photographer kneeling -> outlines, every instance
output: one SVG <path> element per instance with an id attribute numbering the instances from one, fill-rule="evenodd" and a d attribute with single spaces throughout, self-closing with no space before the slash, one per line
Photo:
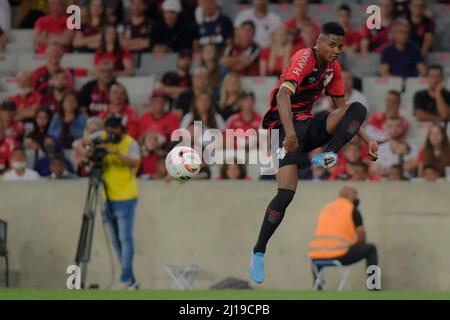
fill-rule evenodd
<path id="1" fill-rule="evenodd" d="M 93 161 L 93 173 L 98 166 L 102 167 L 102 176 L 106 189 L 106 200 L 104 206 L 103 216 L 111 235 L 113 245 L 117 253 L 121 266 L 121 276 L 119 284 L 112 288 L 120 290 L 137 289 L 137 284 L 133 272 L 133 257 L 134 253 L 133 232 L 135 213 L 138 197 L 138 190 L 136 174 L 140 164 L 140 152 L 138 143 L 126 133 L 122 118 L 118 116 L 111 116 L 105 122 L 105 130 L 96 132 L 89 137 L 75 141 L 73 147 Z"/>

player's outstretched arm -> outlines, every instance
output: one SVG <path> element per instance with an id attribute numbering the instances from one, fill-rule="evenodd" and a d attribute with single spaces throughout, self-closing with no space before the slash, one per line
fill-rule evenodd
<path id="1" fill-rule="evenodd" d="M 298 147 L 298 142 L 295 130 L 292 119 L 291 110 L 291 96 L 293 93 L 290 89 L 282 85 L 277 95 L 278 110 L 280 117 L 286 136 L 283 145 L 287 152 L 294 152 Z"/>

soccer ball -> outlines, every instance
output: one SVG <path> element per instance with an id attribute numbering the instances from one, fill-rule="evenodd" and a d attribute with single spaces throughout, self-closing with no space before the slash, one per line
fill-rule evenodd
<path id="1" fill-rule="evenodd" d="M 200 171 L 202 162 L 200 157 L 196 151 L 192 148 L 183 146 L 178 146 L 180 147 L 176 147 L 169 152 L 165 160 L 166 169 L 172 178 L 179 180 L 186 181 L 197 175 Z"/>

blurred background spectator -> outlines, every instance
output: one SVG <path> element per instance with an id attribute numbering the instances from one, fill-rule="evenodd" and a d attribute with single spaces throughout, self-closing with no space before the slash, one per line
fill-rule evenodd
<path id="1" fill-rule="evenodd" d="M 251 180 L 251 179 L 247 174 L 247 170 L 245 165 L 243 164 L 235 164 L 237 163 L 230 164 L 226 164 L 226 163 L 221 166 L 220 172 L 220 176 L 216 179 L 219 180 Z"/>
<path id="2" fill-rule="evenodd" d="M 309 0 L 294 0 L 292 8 L 293 16 L 292 18 L 285 21 L 285 25 L 291 37 L 291 41 L 292 41 L 294 45 L 302 45 L 304 40 L 301 34 L 302 29 L 306 26 L 312 25 L 315 30 L 315 34 L 318 35 L 321 28 L 321 24 L 316 19 L 309 15 L 308 8 Z M 303 43 L 303 47 L 305 46 Z"/>
<path id="3" fill-rule="evenodd" d="M 78 102 L 81 110 L 91 116 L 95 116 L 106 110 L 109 103 L 109 91 L 112 84 L 116 83 L 114 73 L 114 68 L 112 62 L 103 59 L 95 68 L 95 79 L 90 81 L 83 85 L 78 95 Z"/>
<path id="4" fill-rule="evenodd" d="M 99 117 L 105 121 L 110 115 L 115 114 L 120 115 L 124 122 L 124 126 L 126 129 L 126 133 L 133 137 L 133 138 L 137 138 L 139 133 L 138 121 L 135 109 L 129 103 L 129 98 L 125 87 L 122 84 L 116 83 L 110 87 L 109 94 L 109 103 L 106 110 L 99 114 Z"/>
<path id="5" fill-rule="evenodd" d="M 66 5 L 64 0 L 48 0 L 48 14 L 37 19 L 34 25 L 33 39 L 35 44 L 36 52 L 39 53 L 45 53 L 48 45 L 53 42 L 58 43 L 64 47 L 64 51 L 66 52 L 70 51 L 73 36 L 73 32 L 67 29 L 66 20 L 67 20 L 66 11 Z"/>
<path id="6" fill-rule="evenodd" d="M 174 112 L 178 114 L 180 117 L 186 114 L 191 110 L 193 103 L 194 97 L 202 93 L 210 92 L 210 88 L 208 80 L 209 74 L 207 69 L 203 66 L 199 66 L 194 70 L 192 80 L 192 88 L 185 91 L 180 94 L 174 105 Z"/>
<path id="7" fill-rule="evenodd" d="M 67 165 L 64 158 L 60 156 L 55 156 L 51 158 L 50 169 L 51 173 L 48 177 L 49 179 L 56 180 L 74 179 L 78 177 L 74 174 L 69 172 L 66 170 Z"/>
<path id="8" fill-rule="evenodd" d="M 29 133 L 24 141 L 24 144 L 27 149 L 31 149 L 36 151 L 43 145 L 44 139 L 47 134 L 50 123 L 52 116 L 52 112 L 47 109 L 41 109 L 36 112 L 33 123 L 33 130 Z"/>
<path id="9" fill-rule="evenodd" d="M 258 61 L 260 53 L 260 46 L 255 41 L 255 24 L 249 20 L 245 20 L 236 30 L 235 44 L 226 48 L 223 56 L 220 61 L 221 64 L 228 68 L 231 72 L 236 72 L 243 76 L 257 76 L 259 73 L 259 66 Z"/>
<path id="10" fill-rule="evenodd" d="M 246 21 L 251 21 L 254 25 L 254 40 L 257 45 L 261 48 L 267 47 L 270 43 L 271 36 L 274 31 L 283 23 L 280 17 L 272 12 L 269 12 L 268 8 L 269 4 L 269 0 L 253 0 L 253 7 L 239 12 L 234 21 L 234 26 L 236 29 L 240 29 Z"/>
<path id="11" fill-rule="evenodd" d="M 217 112 L 222 116 L 224 120 L 226 120 L 239 111 L 238 102 L 242 92 L 241 86 L 241 82 L 239 74 L 231 72 L 224 77 L 221 87 L 220 92 L 220 98 L 218 103 L 218 107 Z"/>
<path id="12" fill-rule="evenodd" d="M 410 0 L 409 5 L 408 19 L 411 28 L 410 33 L 410 40 L 414 43 L 420 48 L 422 56 L 426 57 L 425 56 L 432 50 L 433 38 L 435 30 L 435 23 L 433 18 L 426 16 L 427 10 L 426 1 L 422 0 Z"/>
<path id="13" fill-rule="evenodd" d="M 378 4 L 380 8 L 381 19 L 380 20 L 381 24 L 380 28 L 369 29 L 365 23 L 362 30 L 361 51 L 362 54 L 366 55 L 370 52 L 381 52 L 384 48 L 390 41 L 389 36 L 392 26 L 392 22 L 393 8 L 391 0 L 380 0 Z"/>
<path id="14" fill-rule="evenodd" d="M 423 177 L 424 171 L 424 167 L 427 165 L 431 165 L 435 168 L 437 172 L 439 177 L 446 177 L 446 167 L 450 167 L 450 145 L 448 136 L 447 136 L 444 128 L 438 124 L 433 124 L 429 129 L 426 139 L 424 147 L 420 151 L 418 157 L 418 175 Z"/>
<path id="15" fill-rule="evenodd" d="M 17 148 L 12 151 L 11 158 L 10 170 L 4 173 L 3 177 L 3 181 L 34 181 L 39 179 L 39 174 L 35 171 L 27 167 L 25 152 L 22 148 Z"/>
<path id="16" fill-rule="evenodd" d="M 94 64 L 97 65 L 102 61 L 105 60 L 111 61 L 113 65 L 115 70 L 114 74 L 116 77 L 121 76 L 132 76 L 134 73 L 134 66 L 131 54 L 129 50 L 125 47 L 121 47 L 119 36 L 115 26 L 113 25 L 104 26 L 101 36 L 100 49 L 95 53 L 94 60 Z"/>
<path id="17" fill-rule="evenodd" d="M 271 44 L 267 47 L 261 50 L 259 61 L 259 76 L 277 76 L 281 75 L 283 69 L 288 63 L 293 54 L 295 53 L 297 48 L 292 46 L 287 30 L 282 24 L 272 33 L 272 39 Z"/>
<path id="18" fill-rule="evenodd" d="M 40 176 L 46 177 L 50 175 L 51 173 L 50 167 L 51 163 L 51 159 L 56 156 L 63 158 L 69 171 L 73 173 L 73 167 L 71 162 L 63 155 L 63 151 L 60 144 L 58 143 L 56 139 L 49 135 L 48 135 L 43 138 L 42 152 L 41 156 L 36 159 L 34 166 L 34 170 L 39 173 Z"/>
<path id="19" fill-rule="evenodd" d="M 233 29 L 233 25 L 231 21 L 226 15 L 222 14 L 219 7 L 218 0 L 200 0 L 198 9 L 199 13 L 196 15 L 196 19 L 199 35 L 199 45 L 204 46 L 210 44 L 215 45 L 218 50 L 222 50 L 227 46 L 231 45 L 233 41 L 234 30 Z"/>
<path id="20" fill-rule="evenodd" d="M 77 51 L 82 52 L 88 52 L 93 53 L 99 49 L 101 44 L 101 33 L 107 22 L 106 5 L 104 0 L 90 0 L 87 5 L 87 8 L 84 12 L 84 21 L 81 26 L 81 30 L 75 32 L 72 44 L 73 48 Z"/>
<path id="21" fill-rule="evenodd" d="M 162 5 L 162 18 L 156 22 L 152 28 L 151 37 L 151 42 L 152 51 L 156 53 L 178 52 L 183 49 L 196 50 L 197 47 L 198 37 L 197 31 L 194 25 L 188 20 L 183 20 L 180 16 L 182 8 L 179 0 L 165 0 Z"/>
<path id="22" fill-rule="evenodd" d="M 24 125 L 22 121 L 16 121 L 16 112 L 17 108 L 14 102 L 9 100 L 6 100 L 1 104 L 0 109 L 0 122 L 5 136 L 10 138 L 14 140 L 18 146 L 21 142 L 23 137 L 24 131 Z"/>
<path id="23" fill-rule="evenodd" d="M 386 133 L 388 140 L 379 146 L 379 158 L 376 165 L 379 167 L 378 172 L 381 175 L 386 176 L 390 167 L 395 164 L 402 164 L 405 175 L 409 178 L 415 176 L 415 170 L 417 167 L 417 159 L 418 151 L 416 146 L 407 140 L 405 136 L 405 130 L 403 122 L 398 116 L 397 118 L 388 118 L 386 122 Z"/>
<path id="24" fill-rule="evenodd" d="M 37 110 L 41 104 L 41 95 L 32 89 L 31 85 L 32 81 L 31 73 L 23 71 L 19 73 L 15 79 L 17 86 L 19 90 L 16 94 L 9 97 L 9 99 L 15 103 L 17 108 L 16 117 L 17 120 L 28 121 L 32 121 L 35 115 Z"/>
<path id="25" fill-rule="evenodd" d="M 361 38 L 361 34 L 359 30 L 353 28 L 351 24 L 352 20 L 352 14 L 351 7 L 346 4 L 339 5 L 337 16 L 337 20 L 343 27 L 346 33 L 344 39 L 344 46 L 345 44 L 344 51 L 347 52 L 355 52 L 360 50 Z"/>
<path id="26" fill-rule="evenodd" d="M 381 63 L 379 71 L 381 76 L 392 76 L 409 77 L 424 76 L 426 71 L 426 66 L 419 47 L 414 43 L 409 40 L 410 36 L 410 26 L 407 20 L 399 19 L 393 23 L 393 42 L 384 48 L 381 53 Z"/>
<path id="27" fill-rule="evenodd" d="M 69 92 L 64 95 L 61 101 L 61 110 L 53 116 L 48 132 L 49 135 L 53 136 L 64 149 L 71 149 L 73 141 L 82 137 L 87 119 L 86 114 L 81 114 L 77 101 L 76 94 Z"/>
<path id="28" fill-rule="evenodd" d="M 64 69 L 60 69 L 56 69 L 50 76 L 47 89 L 42 95 L 41 102 L 41 106 L 50 109 L 53 113 L 61 111 L 62 105 L 62 100 L 64 96 L 73 90 L 68 86 L 66 73 Z"/>
<path id="29" fill-rule="evenodd" d="M 149 50 L 151 41 L 150 37 L 152 25 L 148 19 L 145 15 L 148 5 L 145 0 L 132 0 L 130 6 L 130 17 L 121 27 L 121 33 L 120 38 L 122 47 L 127 49 L 134 53 L 141 53 Z"/>
<path id="30" fill-rule="evenodd" d="M 213 95 L 216 101 L 220 96 L 220 92 L 221 80 L 227 74 L 227 69 L 219 63 L 219 54 L 215 46 L 211 44 L 202 47 L 201 52 L 200 65 L 205 67 L 208 72 L 208 82 Z"/>
<path id="31" fill-rule="evenodd" d="M 180 94 L 184 92 L 189 89 L 192 85 L 190 71 L 192 64 L 192 50 L 182 50 L 179 54 L 176 69 L 175 71 L 170 70 L 163 74 L 160 81 L 156 84 L 154 90 L 163 91 L 170 99 L 171 105 L 180 95 Z"/>
<path id="32" fill-rule="evenodd" d="M 442 66 L 438 65 L 432 65 L 428 67 L 427 76 L 428 88 L 415 93 L 414 100 L 414 114 L 418 121 L 433 121 L 450 120 L 450 92 L 445 89 L 444 84 L 444 75 Z"/>
<path id="33" fill-rule="evenodd" d="M 394 90 L 389 90 L 386 95 L 385 102 L 384 111 L 373 112 L 369 118 L 366 124 L 366 129 L 369 134 L 379 143 L 384 143 L 387 139 L 385 132 L 385 123 L 388 118 L 400 118 L 403 123 L 403 126 L 405 130 L 404 135 L 408 134 L 408 129 L 409 125 L 408 121 L 405 117 L 400 114 L 401 101 L 401 97 L 399 92 Z"/>

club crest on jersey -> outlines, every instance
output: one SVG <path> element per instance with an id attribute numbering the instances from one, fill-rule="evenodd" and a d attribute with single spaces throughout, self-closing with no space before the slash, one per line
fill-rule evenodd
<path id="1" fill-rule="evenodd" d="M 330 74 L 325 77 L 325 78 L 323 83 L 324 87 L 328 85 L 331 81 L 333 77 L 333 73 Z"/>

